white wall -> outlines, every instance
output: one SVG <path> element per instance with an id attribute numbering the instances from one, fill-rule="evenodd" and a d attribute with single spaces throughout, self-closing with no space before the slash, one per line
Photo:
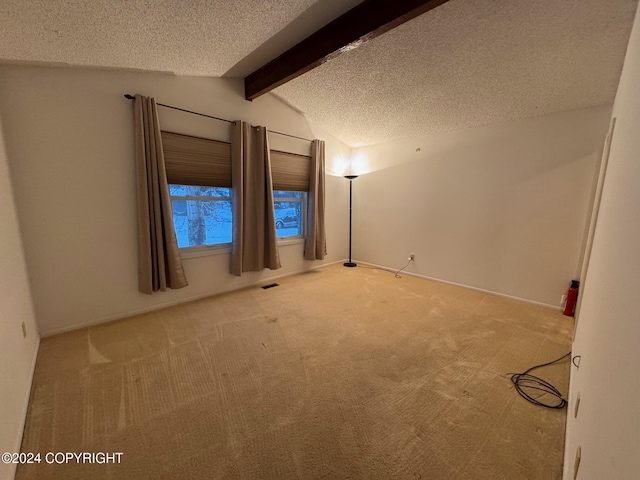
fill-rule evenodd
<path id="1" fill-rule="evenodd" d="M 638 9 L 613 110 L 616 121 L 589 266 L 583 288 L 583 297 L 572 354 L 581 356 L 579 369 L 572 368 L 565 460 L 565 480 L 572 480 L 576 450 L 580 445 L 582 453 L 578 480 L 625 480 L 640 477 L 640 384 L 638 370 L 640 366 L 640 141 L 640 12 Z M 577 420 L 573 414 L 578 393 L 581 399 Z"/>
<path id="2" fill-rule="evenodd" d="M 123 98 L 123 93 L 139 93 L 155 97 L 160 102 L 229 119 L 241 119 L 279 131 L 313 139 L 313 132 L 303 117 L 270 94 L 250 103 L 244 100 L 241 80 L 188 77 L 149 73 L 13 66 L 3 66 L 0 71 L 0 110 L 3 115 L 7 148 L 37 318 L 43 335 L 61 331 L 239 287 L 279 275 L 305 270 L 321 263 L 303 261 L 301 243 L 281 247 L 282 269 L 248 274 L 238 278 L 228 274 L 229 254 L 184 259 L 184 265 L 190 285 L 183 289 L 147 296 L 137 292 L 135 192 L 131 103 Z M 346 255 L 348 193 L 341 178 L 329 177 L 327 181 L 327 208 L 328 262 L 343 259 Z M 160 107 L 161 124 L 166 130 L 228 140 L 228 124 Z M 309 143 L 271 135 L 271 147 L 304 153 L 309 151 Z M 327 143 L 327 160 L 330 169 L 334 157 L 349 154 L 350 149 L 331 137 L 323 137 Z"/>
<path id="3" fill-rule="evenodd" d="M 1 121 L 0 123 L 0 452 L 19 452 L 31 383 L 32 374 L 39 342 L 38 330 L 36 326 L 21 239 L 17 218 L 4 145 Z M 6 465 L 0 461 L 0 479 L 12 478 L 16 465 Z M 21 323 L 26 325 L 27 337 L 23 338 Z"/>
<path id="4" fill-rule="evenodd" d="M 354 150 L 355 170 L 372 171 L 354 181 L 354 259 L 387 267 L 400 268 L 405 264 L 409 253 L 416 253 L 416 261 L 407 270 L 421 275 L 558 307 L 571 279 L 576 278 L 580 271 L 581 251 L 595 172 L 607 129 L 610 107 L 598 107 L 477 128 L 391 142 Z"/>

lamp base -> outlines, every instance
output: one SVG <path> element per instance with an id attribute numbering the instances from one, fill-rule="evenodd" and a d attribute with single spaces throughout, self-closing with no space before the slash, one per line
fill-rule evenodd
<path id="1" fill-rule="evenodd" d="M 355 267 L 358 265 L 354 262 L 345 262 L 343 265 L 346 267 Z"/>

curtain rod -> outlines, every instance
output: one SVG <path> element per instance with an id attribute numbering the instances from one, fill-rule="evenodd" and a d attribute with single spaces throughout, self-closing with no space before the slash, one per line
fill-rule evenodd
<path id="1" fill-rule="evenodd" d="M 157 105 L 163 107 L 180 111 L 192 114 L 209 118 L 216 120 L 235 124 L 236 122 L 234 121 L 205 114 L 197 112 L 184 109 L 177 107 L 156 102 Z M 268 130 L 269 133 L 271 133 L 289 137 L 294 138 L 305 141 L 312 142 L 313 140 L 281 132 Z M 128 94 L 124 94 L 124 97 L 129 100 L 134 100 L 135 96 Z"/>

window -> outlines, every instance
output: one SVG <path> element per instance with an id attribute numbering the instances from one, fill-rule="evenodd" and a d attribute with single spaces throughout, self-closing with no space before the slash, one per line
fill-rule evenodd
<path id="1" fill-rule="evenodd" d="M 177 185 L 171 184 L 170 191 L 172 204 L 174 225 L 179 248 L 183 248 L 218 245 L 232 242 L 232 222 L 231 189 L 219 187 Z M 279 238 L 302 237 L 304 232 L 306 207 L 306 192 L 274 191 L 274 204 L 276 227 L 276 233 Z"/>
<path id="2" fill-rule="evenodd" d="M 192 186 L 188 185 L 177 185 L 171 184 L 170 191 L 172 204 L 174 225 L 179 248 L 204 246 L 228 243 L 232 242 L 232 224 L 231 189 L 220 187 Z"/>
<path id="3" fill-rule="evenodd" d="M 306 202 L 306 192 L 284 191 L 274 191 L 274 204 L 276 227 L 276 234 L 279 238 L 294 237 L 299 237 L 303 236 L 305 224 Z"/>
<path id="4" fill-rule="evenodd" d="M 229 143 L 163 131 L 162 140 L 173 211 L 174 226 L 179 248 L 204 247 L 232 243 L 232 231 L 231 148 Z M 309 182 L 310 156 L 271 150 L 276 235 L 280 238 L 300 238 L 304 236 L 306 224 L 306 205 Z M 210 186 L 199 186 L 203 183 Z"/>

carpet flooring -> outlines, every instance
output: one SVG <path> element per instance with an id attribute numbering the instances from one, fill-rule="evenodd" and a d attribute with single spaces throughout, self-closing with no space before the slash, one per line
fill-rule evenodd
<path id="1" fill-rule="evenodd" d="M 255 287 L 44 339 L 41 343 L 21 451 L 42 454 L 43 463 L 19 466 L 16 479 L 469 479 L 561 479 L 566 411 L 539 408 L 518 397 L 507 375 L 556 358 L 569 351 L 573 320 L 556 311 L 462 288 L 361 266 L 349 269 L 335 265 L 278 280 L 279 286 L 265 290 Z M 121 452 L 120 463 L 45 463 L 45 452 Z M 568 391 L 569 361 L 565 361 L 538 372 L 564 392 Z"/>

